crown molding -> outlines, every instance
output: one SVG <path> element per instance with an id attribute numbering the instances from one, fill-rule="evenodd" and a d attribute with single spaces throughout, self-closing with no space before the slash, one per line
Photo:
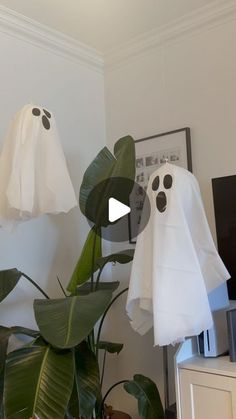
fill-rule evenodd
<path id="1" fill-rule="evenodd" d="M 107 52 L 104 56 L 105 69 L 109 71 L 120 67 L 131 60 L 141 55 L 146 54 L 158 47 L 163 46 L 169 43 L 178 41 L 187 37 L 200 33 L 204 30 L 208 30 L 236 19 L 236 0 L 221 0 L 200 8 L 195 11 L 184 16 L 158 28 L 154 30 L 147 32 L 143 35 L 136 37 L 132 40 L 119 46 L 119 47 Z"/>
<path id="2" fill-rule="evenodd" d="M 1 32 L 14 37 L 55 54 L 83 65 L 89 66 L 91 68 L 103 73 L 104 63 L 103 55 L 99 52 L 83 43 L 79 42 L 74 39 L 33 20 L 22 15 L 10 9 L 0 5 L 0 32 Z"/>

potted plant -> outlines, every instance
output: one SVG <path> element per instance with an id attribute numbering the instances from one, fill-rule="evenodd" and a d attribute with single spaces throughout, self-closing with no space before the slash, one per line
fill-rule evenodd
<path id="1" fill-rule="evenodd" d="M 100 210 L 110 192 L 108 182 L 101 198 L 101 191 L 93 196 L 94 224 L 89 233 L 81 254 L 65 292 L 58 277 L 59 284 L 64 294 L 63 298 L 51 299 L 43 289 L 26 274 L 15 269 L 0 271 L 0 302 L 15 288 L 22 277 L 31 282 L 42 294 L 43 299 L 34 300 L 34 314 L 39 330 L 32 330 L 19 326 L 9 327 L 0 326 L 0 419 L 27 419 L 31 418 L 50 419 L 88 419 L 123 418 L 125 414 L 114 410 L 106 405 L 106 398 L 115 386 L 123 384 L 125 390 L 138 399 L 138 409 L 140 417 L 144 419 L 164 419 L 164 414 L 158 390 L 154 382 L 139 373 L 130 380 L 123 380 L 113 385 L 103 397 L 102 387 L 105 365 L 105 355 L 103 365 L 99 366 L 98 357 L 100 351 L 118 354 L 122 350 L 123 344 L 104 341 L 101 338 L 102 327 L 108 311 L 112 305 L 127 289 L 121 291 L 113 298 L 113 294 L 119 286 L 119 282 L 102 282 L 102 272 L 108 262 L 127 263 L 133 259 L 133 249 L 105 256 L 102 255 L 101 223 Z M 88 197 L 95 186 L 101 181 L 120 176 L 135 179 L 135 156 L 133 139 L 129 136 L 119 140 L 114 146 L 114 156 L 105 146 L 86 170 L 80 190 L 80 210 L 85 214 Z M 14 334 L 30 336 L 31 340 L 18 349 L 7 354 L 8 339 Z M 93 327 L 100 321 L 97 334 Z"/>

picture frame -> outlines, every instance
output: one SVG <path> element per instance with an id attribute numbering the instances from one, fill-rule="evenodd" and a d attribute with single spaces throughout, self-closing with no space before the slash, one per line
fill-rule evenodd
<path id="1" fill-rule="evenodd" d="M 168 161 L 171 163 L 176 164 L 192 172 L 191 134 L 190 128 L 188 127 L 187 127 L 165 132 L 139 139 L 135 141 L 136 159 L 136 176 L 135 181 L 145 190 L 146 190 L 149 178 L 152 173 L 164 163 Z M 133 239 L 134 223 L 138 223 L 140 222 L 143 203 L 141 194 L 139 198 L 140 202 L 137 201 L 136 209 L 136 213 L 129 217 L 128 227 L 129 229 L 129 242 L 133 244 L 137 243 Z"/>

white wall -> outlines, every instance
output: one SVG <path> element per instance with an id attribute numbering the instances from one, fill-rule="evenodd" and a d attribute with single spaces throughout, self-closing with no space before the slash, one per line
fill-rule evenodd
<path id="1" fill-rule="evenodd" d="M 29 35 L 29 42 L 20 39 L 16 36 L 1 33 L 0 40 L 0 53 L 1 57 L 0 74 L 0 144 L 2 145 L 6 131 L 13 116 L 22 106 L 29 102 L 42 105 L 53 112 L 57 123 L 61 141 L 77 197 L 84 171 L 96 154 L 105 144 L 104 80 L 102 72 L 97 69 L 61 56 L 57 55 L 58 51 L 55 46 L 55 54 L 44 49 L 33 45 Z M 0 269 L 15 267 L 29 275 L 48 291 L 50 296 L 61 296 L 56 279 L 57 274 L 66 287 L 89 228 L 86 221 L 80 212 L 79 208 L 75 208 L 66 215 L 44 216 L 21 225 L 12 233 L 0 229 Z M 14 324 L 30 326 L 34 326 L 32 304 L 34 297 L 40 297 L 39 293 L 22 278 L 15 291 L 0 306 L 1 324 Z"/>
<path id="2" fill-rule="evenodd" d="M 105 81 L 108 139 L 111 144 L 115 138 L 129 133 L 136 139 L 152 135 L 161 132 L 186 126 L 191 127 L 192 142 L 193 172 L 199 180 L 207 214 L 213 234 L 215 236 L 211 181 L 212 177 L 236 174 L 236 119 L 235 115 L 236 103 L 236 51 L 235 47 L 236 31 L 235 20 L 209 30 L 203 29 L 197 34 L 191 34 L 180 40 L 152 48 L 142 55 L 131 58 L 106 72 Z M 111 320 L 118 323 L 114 334 L 128 345 L 125 353 L 115 361 L 118 379 L 139 371 L 154 376 L 162 392 L 161 359 L 161 350 L 152 348 L 153 340 L 151 335 L 140 337 L 133 332 L 129 326 L 127 318 L 125 319 L 123 306 L 117 307 Z M 123 269 L 123 274 L 117 267 L 113 278 L 122 278 L 123 284 L 127 283 L 129 276 L 129 269 Z M 112 394 L 121 408 L 125 396 L 120 389 Z M 131 417 L 136 417 L 134 407 L 130 404 Z"/>

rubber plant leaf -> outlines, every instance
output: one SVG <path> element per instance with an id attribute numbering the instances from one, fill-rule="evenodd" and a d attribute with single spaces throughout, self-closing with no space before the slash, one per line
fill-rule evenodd
<path id="1" fill-rule="evenodd" d="M 97 284 L 97 291 L 100 290 L 107 290 L 113 292 L 119 287 L 119 281 L 116 281 L 112 282 L 99 282 L 99 284 Z M 76 293 L 78 295 L 86 295 L 90 293 L 91 291 L 91 284 L 92 283 L 88 282 L 77 288 Z"/>
<path id="2" fill-rule="evenodd" d="M 93 265 L 93 260 L 95 261 L 100 258 L 101 258 L 102 254 L 101 240 L 101 236 L 96 234 L 95 228 L 92 228 L 88 234 L 87 239 L 85 243 L 80 257 L 77 263 L 69 283 L 68 288 L 67 286 L 68 291 L 74 294 L 76 291 L 76 287 L 84 283 L 91 277 L 92 273 L 96 271 L 99 267 L 95 262 Z"/>
<path id="3" fill-rule="evenodd" d="M 80 414 L 83 419 L 91 419 L 93 411 L 96 405 L 96 401 L 101 400 L 101 389 L 100 382 L 99 369 L 98 362 L 95 355 L 89 348 L 86 342 L 82 342 L 75 350 L 75 359 L 76 379 L 78 391 L 79 399 L 79 410 Z"/>
<path id="4" fill-rule="evenodd" d="M 98 264 L 100 268 L 103 268 L 106 264 L 110 262 L 124 264 L 128 263 L 132 261 L 134 256 L 134 249 L 126 249 L 128 250 L 121 251 L 117 253 L 112 254 L 104 257 L 102 257 L 97 260 L 97 264 Z"/>
<path id="5" fill-rule="evenodd" d="M 106 341 L 100 341 L 98 345 L 98 348 L 106 351 L 110 353 L 115 354 L 113 353 L 119 354 L 123 348 L 124 345 L 119 343 L 115 343 Z"/>
<path id="6" fill-rule="evenodd" d="M 107 216 L 103 216 L 107 211 L 107 199 L 113 195 L 115 185 L 113 180 L 117 178 L 125 178 L 130 180 L 127 184 L 127 188 L 116 188 L 116 199 L 124 202 L 124 196 L 128 197 L 132 190 L 133 186 L 132 182 L 135 177 L 135 150 L 134 141 L 131 136 L 126 136 L 117 141 L 114 147 L 114 157 L 107 147 L 103 148 L 89 166 L 84 175 L 80 190 L 80 194 L 79 203 L 81 211 L 87 218 L 98 226 L 107 226 Z M 92 201 L 89 201 L 89 197 L 92 197 Z"/>
<path id="7" fill-rule="evenodd" d="M 64 419 L 66 408 L 68 404 L 72 390 L 74 379 L 74 370 L 73 355 L 71 351 L 55 351 L 49 346 L 45 346 L 23 348 L 10 353 L 7 359 L 5 376 L 4 402 L 6 419 L 14 418 L 21 419 L 28 419 L 31 417 Z"/>
<path id="8" fill-rule="evenodd" d="M 134 375 L 133 380 L 130 381 L 124 384 L 124 387 L 127 392 L 135 397 L 138 401 L 138 408 L 139 414 L 142 419 L 164 419 L 164 412 L 159 392 L 154 382 L 148 378 L 142 375 L 136 374 L 138 375 Z"/>
<path id="9" fill-rule="evenodd" d="M 86 338 L 108 306 L 112 297 L 112 293 L 109 291 L 98 291 L 82 296 L 74 296 L 60 299 L 42 300 L 35 300 L 34 305 L 35 318 L 41 334 L 46 341 L 58 348 L 64 349 L 74 347 L 80 343 Z"/>
<path id="10" fill-rule="evenodd" d="M 0 271 L 0 302 L 6 298 L 10 292 L 14 289 L 18 282 L 22 274 L 16 269 L 7 269 L 9 270 L 4 270 Z"/>

